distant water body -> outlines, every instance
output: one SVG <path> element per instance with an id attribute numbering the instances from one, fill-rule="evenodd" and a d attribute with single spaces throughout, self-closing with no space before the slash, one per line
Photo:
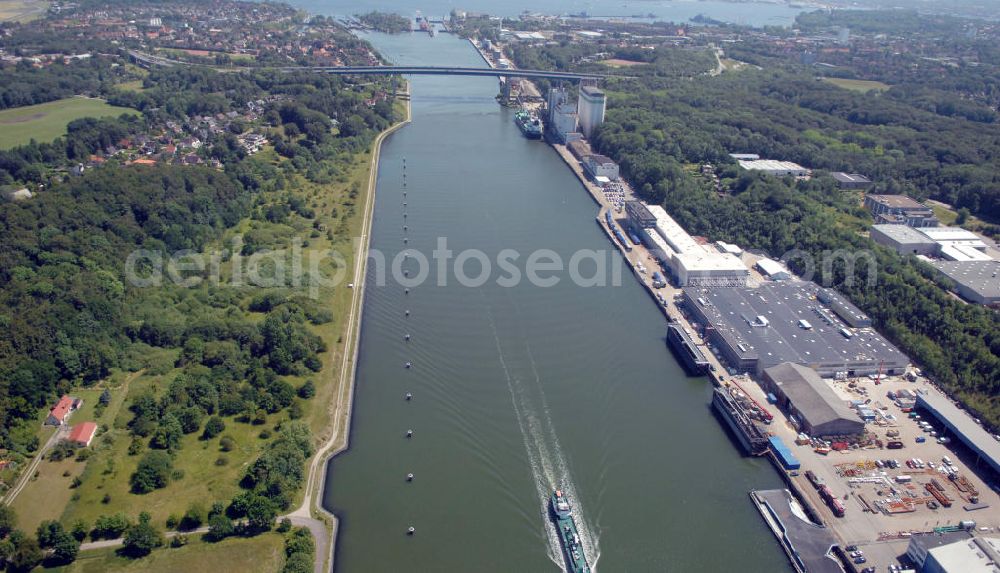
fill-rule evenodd
<path id="1" fill-rule="evenodd" d="M 688 23 L 689 19 L 699 14 L 720 21 L 749 26 L 790 26 L 797 15 L 805 10 L 782 4 L 763 2 L 734 2 L 679 0 L 595 0 L 588 1 L 566 0 L 367 0 L 360 2 L 353 0 L 292 0 L 292 4 L 317 14 L 348 16 L 373 10 L 396 13 L 411 17 L 419 10 L 424 16 L 435 18 L 446 16 L 454 9 L 511 17 L 526 11 L 551 15 L 577 14 L 585 12 L 591 17 L 628 17 L 651 14 L 655 15 L 655 20 Z"/>

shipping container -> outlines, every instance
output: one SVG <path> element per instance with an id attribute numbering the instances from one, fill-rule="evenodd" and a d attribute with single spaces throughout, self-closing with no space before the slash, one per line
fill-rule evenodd
<path id="1" fill-rule="evenodd" d="M 768 439 L 772 450 L 779 461 L 786 470 L 795 470 L 799 469 L 801 465 L 799 461 L 779 437 L 773 436 Z"/>

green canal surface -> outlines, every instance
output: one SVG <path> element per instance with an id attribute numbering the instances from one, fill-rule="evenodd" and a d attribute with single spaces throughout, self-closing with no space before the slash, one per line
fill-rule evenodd
<path id="1" fill-rule="evenodd" d="M 386 140 L 379 165 L 372 247 L 389 260 L 408 247 L 430 258 L 441 237 L 455 254 L 478 248 L 494 262 L 490 280 L 476 288 L 460 285 L 450 264 L 441 285 L 432 259 L 429 280 L 407 292 L 391 278 L 379 287 L 370 261 L 349 449 L 329 463 L 324 503 L 340 519 L 335 558 L 337 572 L 557 572 L 564 566 L 546 510 L 547 495 L 556 487 L 569 491 L 590 561 L 602 572 L 789 571 L 787 559 L 747 497 L 750 489 L 782 486 L 777 474 L 765 460 L 744 458 L 710 409 L 710 383 L 704 378 L 687 378 L 665 344 L 665 318 L 626 268 L 618 286 L 577 287 L 566 272 L 540 273 L 561 278 L 556 286 L 498 285 L 497 255 L 506 248 L 520 252 L 519 269 L 533 250 L 550 249 L 567 261 L 580 248 L 603 252 L 611 283 L 612 260 L 621 259 L 596 222 L 597 207 L 558 155 L 543 143 L 522 138 L 509 112 L 496 105 L 497 82 L 491 78 L 413 77 L 413 122 Z M 398 64 L 476 66 L 484 64 L 470 44 L 449 35 L 367 36 L 386 57 Z M 477 278 L 482 265 L 474 259 L 464 265 L 465 274 Z M 416 257 L 401 263 L 413 278 L 418 272 Z M 595 274 L 594 261 L 580 266 L 583 277 Z"/>

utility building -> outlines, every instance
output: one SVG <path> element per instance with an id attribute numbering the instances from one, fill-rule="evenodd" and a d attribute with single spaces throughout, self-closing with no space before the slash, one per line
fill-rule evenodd
<path id="1" fill-rule="evenodd" d="M 795 416 L 803 432 L 816 437 L 861 435 L 864 430 L 864 424 L 858 417 L 821 377 L 817 372 L 807 367 L 790 363 L 784 363 L 763 370 L 762 388 L 778 397 L 778 406 Z"/>
<path id="2" fill-rule="evenodd" d="M 581 86 L 577 110 L 580 128 L 582 132 L 587 138 L 591 137 L 594 129 L 604 122 L 606 103 L 606 97 L 603 91 L 593 86 Z"/>

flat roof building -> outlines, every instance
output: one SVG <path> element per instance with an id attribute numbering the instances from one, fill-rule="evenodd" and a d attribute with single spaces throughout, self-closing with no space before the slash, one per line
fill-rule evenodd
<path id="1" fill-rule="evenodd" d="M 634 229 L 646 229 L 655 228 L 656 224 L 656 219 L 649 210 L 645 204 L 640 201 L 629 200 L 625 202 L 625 210 L 629 220 Z"/>
<path id="2" fill-rule="evenodd" d="M 592 178 L 596 178 L 602 176 L 607 178 L 612 181 L 619 179 L 619 166 L 611 159 L 603 155 L 597 154 L 592 154 L 585 157 L 583 161 L 585 169 Z"/>
<path id="3" fill-rule="evenodd" d="M 961 539 L 950 543 L 934 544 L 922 552 L 920 547 L 914 547 L 922 542 L 911 540 L 910 545 L 913 549 L 914 556 L 923 557 L 919 561 L 911 557 L 920 567 L 921 573 L 1000 573 L 1000 539 L 987 537 L 970 537 L 966 534 L 967 539 Z M 912 552 L 908 547 L 907 556 Z"/>
<path id="4" fill-rule="evenodd" d="M 871 319 L 856 306 L 834 290 L 830 288 L 822 288 L 817 291 L 817 300 L 825 304 L 836 313 L 836 315 L 853 328 L 862 328 L 871 327 L 872 323 Z"/>
<path id="5" fill-rule="evenodd" d="M 972 537 L 968 531 L 953 531 L 937 533 L 916 533 L 911 536 L 906 553 L 906 555 L 909 559 L 919 570 L 923 570 L 924 565 L 927 559 L 929 551 L 935 548 L 944 546 L 959 542 L 964 542 L 969 541 Z"/>
<path id="6" fill-rule="evenodd" d="M 877 224 L 872 226 L 870 234 L 873 241 L 877 243 L 890 248 L 903 255 L 911 254 L 916 255 L 934 255 L 938 248 L 938 244 L 914 228 L 906 225 L 894 224 Z"/>
<path id="7" fill-rule="evenodd" d="M 992 305 L 1000 304 L 1000 261 L 991 260 L 987 261 L 934 261 L 930 263 L 937 271 L 952 281 L 955 285 L 955 290 L 963 299 L 977 304 Z"/>
<path id="8" fill-rule="evenodd" d="M 765 390 L 774 394 L 778 399 L 777 405 L 794 416 L 800 424 L 800 430 L 814 437 L 843 436 L 854 436 L 864 432 L 864 422 L 835 393 L 829 384 L 823 380 L 815 370 L 801 365 L 790 363 L 783 363 L 763 370 L 762 385 Z"/>
<path id="9" fill-rule="evenodd" d="M 667 245 L 660 245 L 647 230 L 649 241 L 656 245 L 654 255 L 666 264 L 679 285 L 684 286 L 744 286 L 749 276 L 749 270 L 738 257 L 700 244 L 691 236 L 659 206 L 652 205 L 645 208 L 655 221 L 655 230 Z M 645 224 L 642 220 L 633 223 L 633 227 Z"/>
<path id="10" fill-rule="evenodd" d="M 793 162 L 762 159 L 754 160 L 738 160 L 740 167 L 746 170 L 761 171 L 777 176 L 788 176 L 803 177 L 808 175 L 809 171 L 805 168 Z"/>
<path id="11" fill-rule="evenodd" d="M 950 261 L 967 262 L 976 261 L 980 262 L 994 260 L 986 253 L 973 246 L 961 244 L 954 244 L 947 243 L 939 245 L 939 256 Z"/>
<path id="12" fill-rule="evenodd" d="M 943 246 L 947 245 L 972 247 L 981 250 L 985 250 L 987 246 L 979 236 L 972 232 L 959 227 L 933 227 L 917 229 L 929 239 Z"/>
<path id="13" fill-rule="evenodd" d="M 890 195 L 870 194 L 865 197 L 864 205 L 871 211 L 876 223 L 902 224 L 914 227 L 936 227 L 939 223 L 932 210 L 914 199 L 905 195 Z"/>
<path id="14" fill-rule="evenodd" d="M 650 214 L 652 214 L 656 220 L 656 229 L 676 253 L 681 253 L 691 251 L 699 247 L 698 243 L 661 207 L 657 205 L 651 205 L 647 207 Z"/>
<path id="15" fill-rule="evenodd" d="M 579 140 L 577 141 L 568 142 L 567 147 L 573 156 L 582 161 L 588 156 L 594 154 L 589 144 L 583 140 Z"/>
<path id="16" fill-rule="evenodd" d="M 832 172 L 831 176 L 837 181 L 838 185 L 841 189 L 864 189 L 868 187 L 872 184 L 871 180 L 860 174 L 852 173 L 852 174 L 841 172 Z"/>
<path id="17" fill-rule="evenodd" d="M 787 280 L 791 278 L 791 273 L 782 265 L 778 262 L 767 258 L 762 258 L 755 263 L 757 268 L 767 279 L 778 281 L 783 280 Z"/>
<path id="18" fill-rule="evenodd" d="M 909 363 L 909 358 L 871 328 L 853 328 L 817 298 L 820 287 L 814 283 L 801 281 L 766 282 L 757 288 L 685 288 L 681 303 L 691 319 L 704 328 L 706 340 L 731 367 L 740 371 L 759 373 L 766 368 L 787 362 L 808 366 L 824 376 L 862 376 L 881 372 L 888 375 L 901 374 Z"/>
<path id="19" fill-rule="evenodd" d="M 942 394 L 932 391 L 917 395 L 917 407 L 925 410 L 933 415 L 951 432 L 974 453 L 977 458 L 977 463 L 984 463 L 1000 476 L 1000 443 L 995 439 L 966 412 L 960 409 Z"/>
<path id="20" fill-rule="evenodd" d="M 697 249 L 677 254 L 674 258 L 674 263 L 671 267 L 680 286 L 692 286 L 733 287 L 746 285 L 749 275 L 749 271 L 745 264 L 737 257 L 727 253 L 723 253 L 698 245 Z"/>

